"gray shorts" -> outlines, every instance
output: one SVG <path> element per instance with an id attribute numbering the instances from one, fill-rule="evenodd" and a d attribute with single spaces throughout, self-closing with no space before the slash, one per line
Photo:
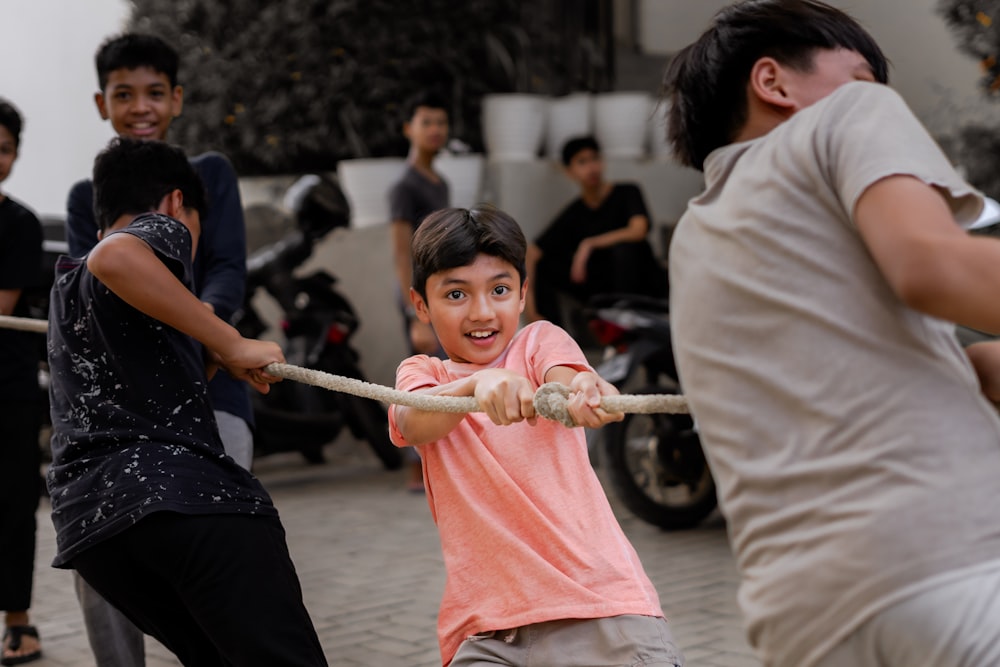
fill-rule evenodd
<path id="1" fill-rule="evenodd" d="M 1000 560 L 957 573 L 931 588 L 908 597 L 877 614 L 849 636 L 815 665 L 819 667 L 981 667 L 1000 665 Z"/>
<path id="2" fill-rule="evenodd" d="M 637 615 L 623 615 L 608 618 L 559 620 L 533 624 L 513 629 L 481 633 L 467 638 L 460 646 L 449 667 L 474 667 L 504 665 L 523 667 L 683 667 L 684 657 L 675 643 L 666 619 Z"/>

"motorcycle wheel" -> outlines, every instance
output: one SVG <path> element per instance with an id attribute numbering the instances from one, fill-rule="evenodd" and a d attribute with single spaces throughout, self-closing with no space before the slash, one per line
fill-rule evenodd
<path id="1" fill-rule="evenodd" d="M 613 489 L 626 507 L 642 520 L 667 530 L 693 529 L 717 507 L 716 487 L 691 418 L 687 415 L 655 414 L 651 415 L 627 414 L 622 422 L 607 427 L 606 462 Z M 662 388 L 650 387 L 635 393 L 662 393 Z"/>
<path id="2" fill-rule="evenodd" d="M 403 462 L 401 450 L 391 442 L 388 432 L 388 420 L 386 411 L 381 404 L 373 400 L 344 394 L 344 409 L 352 432 L 357 438 L 366 440 L 387 471 L 401 468 Z"/>

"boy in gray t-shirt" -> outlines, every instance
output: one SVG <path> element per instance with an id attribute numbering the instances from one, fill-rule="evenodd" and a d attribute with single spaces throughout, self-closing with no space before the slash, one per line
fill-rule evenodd
<path id="1" fill-rule="evenodd" d="M 743 580 L 739 594 L 751 642 L 767 665 L 790 667 L 980 666 L 1000 663 L 1000 419 L 982 391 L 997 399 L 1000 351 L 993 342 L 963 352 L 949 321 L 1000 332 L 1000 242 L 964 233 L 982 208 L 982 196 L 961 179 L 898 95 L 888 88 L 886 60 L 873 40 L 854 20 L 832 7 L 810 0 L 752 0 L 723 9 L 700 39 L 674 57 L 664 80 L 670 104 L 669 137 L 680 160 L 705 172 L 706 190 L 691 202 L 674 235 L 670 256 L 672 324 L 678 367 L 712 467 Z"/>

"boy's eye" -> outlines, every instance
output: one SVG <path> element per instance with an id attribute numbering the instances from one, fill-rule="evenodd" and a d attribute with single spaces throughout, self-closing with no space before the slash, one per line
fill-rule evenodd
<path id="1" fill-rule="evenodd" d="M 507 294 L 510 290 L 509 286 L 503 285 L 497 285 L 493 291 L 495 295 L 501 296 Z"/>
<path id="2" fill-rule="evenodd" d="M 163 91 L 155 90 L 149 93 L 150 98 L 158 99 L 162 98 L 164 95 Z"/>
<path id="3" fill-rule="evenodd" d="M 115 100 L 121 101 L 125 101 L 129 99 L 131 95 L 127 92 L 118 92 L 113 95 Z"/>
<path id="4" fill-rule="evenodd" d="M 452 290 L 446 294 L 446 299 L 452 300 L 456 300 L 461 298 L 465 295 L 459 290 Z"/>

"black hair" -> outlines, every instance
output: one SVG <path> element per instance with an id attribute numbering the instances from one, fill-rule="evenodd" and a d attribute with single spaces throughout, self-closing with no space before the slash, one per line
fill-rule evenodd
<path id="1" fill-rule="evenodd" d="M 568 166 L 574 157 L 583 150 L 592 150 L 599 154 L 601 152 L 599 144 L 594 136 L 582 136 L 569 139 L 562 147 L 561 156 L 562 162 L 564 166 Z"/>
<path id="2" fill-rule="evenodd" d="M 664 76 L 663 93 L 669 104 L 667 138 L 677 158 L 684 164 L 702 170 L 705 159 L 711 151 L 732 142 L 746 122 L 748 114 L 747 86 L 753 65 L 762 57 L 772 57 L 783 65 L 807 72 L 812 69 L 816 50 L 841 48 L 857 52 L 867 60 L 877 82 L 888 83 L 888 62 L 878 45 L 856 20 L 840 10 L 817 0 L 746 0 L 722 9 L 716 14 L 710 27 L 693 43 L 676 54 L 669 64 Z"/>
<path id="3" fill-rule="evenodd" d="M 166 75 L 172 88 L 177 85 L 177 75 L 179 64 L 179 58 L 177 52 L 163 40 L 156 36 L 138 33 L 128 33 L 107 39 L 99 48 L 94 59 L 101 92 L 105 90 L 111 72 L 121 69 L 133 70 L 142 67 L 148 67 L 157 72 Z"/>
<path id="4" fill-rule="evenodd" d="M 514 266 L 518 272 L 522 285 L 526 276 L 525 258 L 527 243 L 522 231 L 516 221 L 506 213 L 492 206 L 480 205 L 470 209 L 456 208 L 442 209 L 429 214 L 415 232 L 412 242 L 413 288 L 426 299 L 426 283 L 428 278 L 435 273 L 472 264 L 480 253 L 499 258 Z"/>
<path id="5" fill-rule="evenodd" d="M 117 137 L 95 159 L 93 174 L 94 198 L 94 211 L 99 228 L 104 231 L 124 215 L 137 215 L 157 209 L 164 196 L 179 188 L 183 196 L 184 206 L 198 211 L 203 218 L 207 211 L 205 190 L 201 180 L 184 153 L 179 147 L 156 141 L 146 141 Z"/>
<path id="6" fill-rule="evenodd" d="M 14 138 L 15 147 L 19 147 L 20 140 L 20 136 L 23 126 L 23 120 L 17 108 L 10 102 L 4 98 L 0 98 L 0 126 L 5 127 Z"/>
<path id="7" fill-rule="evenodd" d="M 420 92 L 408 99 L 403 108 L 405 116 L 405 121 L 411 121 L 419 108 L 422 107 L 444 110 L 447 114 L 450 106 L 444 96 L 433 90 L 425 90 Z"/>

